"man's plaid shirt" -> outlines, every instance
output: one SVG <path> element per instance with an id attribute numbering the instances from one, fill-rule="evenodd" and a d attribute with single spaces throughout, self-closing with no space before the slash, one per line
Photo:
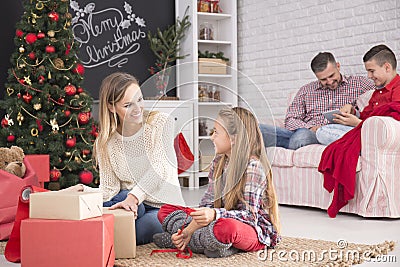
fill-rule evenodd
<path id="1" fill-rule="evenodd" d="M 289 130 L 295 130 L 301 128 L 306 128 L 308 129 L 314 126 L 325 125 L 329 122 L 324 118 L 323 113 L 332 110 L 339 109 L 346 104 L 351 104 L 354 106 L 358 97 L 366 91 L 376 89 L 373 81 L 365 77 L 359 76 L 346 76 L 342 75 L 342 80 L 337 89 L 333 90 L 323 87 L 319 81 L 315 81 L 301 87 L 287 110 L 285 121 L 285 128 Z"/>

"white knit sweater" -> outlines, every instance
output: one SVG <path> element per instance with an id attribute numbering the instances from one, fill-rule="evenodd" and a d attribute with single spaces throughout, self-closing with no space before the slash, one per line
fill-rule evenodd
<path id="1" fill-rule="evenodd" d="M 180 188 L 177 171 L 177 162 L 174 147 L 174 122 L 164 113 L 157 113 L 149 124 L 146 123 L 137 133 L 132 136 L 126 137 L 116 133 L 111 136 L 107 146 L 111 164 L 110 166 L 99 166 L 100 174 L 100 185 L 98 189 L 102 192 L 104 201 L 107 201 L 124 189 L 132 190 L 129 192 L 138 198 L 139 204 L 143 202 L 148 205 L 155 207 L 159 207 L 166 203 L 180 205 L 185 205 Z M 93 188 L 85 187 L 84 191 L 97 191 Z"/>

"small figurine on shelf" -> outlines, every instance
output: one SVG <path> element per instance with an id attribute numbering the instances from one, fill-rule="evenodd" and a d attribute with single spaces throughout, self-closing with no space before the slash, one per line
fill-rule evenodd
<path id="1" fill-rule="evenodd" d="M 200 12 L 210 12 L 210 1 L 206 0 L 198 0 L 197 3 L 198 3 L 197 7 L 197 11 Z"/>
<path id="2" fill-rule="evenodd" d="M 220 13 L 221 11 L 219 4 L 219 0 L 209 0 L 210 4 L 210 11 L 208 12 L 213 13 Z"/>

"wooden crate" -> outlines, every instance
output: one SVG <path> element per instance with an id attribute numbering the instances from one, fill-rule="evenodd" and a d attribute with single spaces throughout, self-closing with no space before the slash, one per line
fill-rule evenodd
<path id="1" fill-rule="evenodd" d="M 227 74 L 227 61 L 221 60 L 223 59 L 209 58 L 199 58 L 198 60 L 198 64 L 199 74 Z"/>

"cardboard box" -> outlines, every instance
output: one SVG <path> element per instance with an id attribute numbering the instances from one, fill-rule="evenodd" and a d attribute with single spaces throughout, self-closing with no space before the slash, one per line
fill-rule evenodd
<path id="1" fill-rule="evenodd" d="M 31 194 L 30 197 L 29 210 L 30 218 L 52 219 L 71 220 L 81 220 L 96 217 L 102 215 L 102 205 L 103 201 L 101 193 L 81 192 L 49 191 L 51 192 L 40 192 Z"/>
<path id="2" fill-rule="evenodd" d="M 107 208 L 103 208 L 103 214 L 114 214 L 114 241 L 115 255 L 116 259 L 131 258 L 136 258 L 136 242 L 135 221 L 135 217 L 134 213 L 121 209 L 110 210 Z"/>
<path id="3" fill-rule="evenodd" d="M 198 58 L 198 70 L 199 74 L 227 74 L 227 62 L 221 59 L 211 58 Z"/>
<path id="4" fill-rule="evenodd" d="M 113 243 L 114 235 L 114 216 L 107 214 L 100 217 L 80 221 L 66 220 L 27 219 L 21 221 L 21 266 L 61 267 L 82 266 L 88 267 L 113 266 L 115 259 L 115 255 Z"/>

